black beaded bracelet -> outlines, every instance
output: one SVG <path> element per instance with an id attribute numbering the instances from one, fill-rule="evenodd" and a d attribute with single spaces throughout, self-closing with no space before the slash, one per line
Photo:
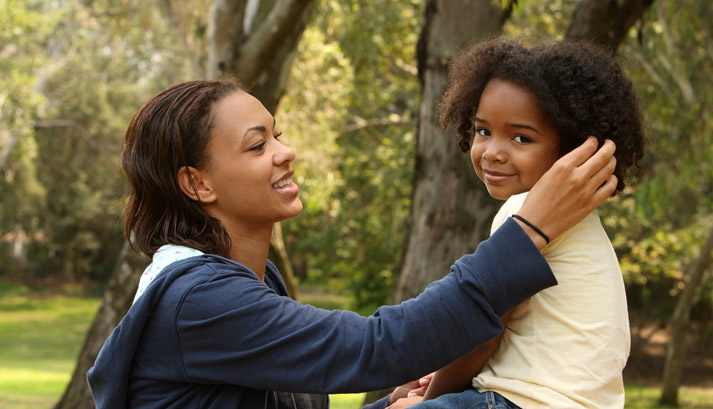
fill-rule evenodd
<path id="1" fill-rule="evenodd" d="M 540 235 L 545 239 L 547 244 L 551 243 L 549 238 L 545 233 L 530 222 L 521 216 L 517 214 L 513 214 L 512 217 L 521 221 L 527 225 Z"/>

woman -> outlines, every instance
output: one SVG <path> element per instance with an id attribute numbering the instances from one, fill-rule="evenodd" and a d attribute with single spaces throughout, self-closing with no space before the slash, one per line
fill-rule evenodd
<path id="1" fill-rule="evenodd" d="M 128 127 L 122 161 L 132 189 L 125 213 L 125 232 L 139 250 L 155 259 L 142 278 L 133 306 L 106 342 L 87 378 L 98 408 L 328 408 L 326 394 L 380 389 L 409 381 L 441 367 L 498 334 L 503 328 L 498 316 L 556 281 L 538 249 L 546 243 L 536 230 L 511 219 L 473 254 L 454 262 L 449 275 L 431 285 L 421 296 L 397 306 L 382 307 L 367 319 L 349 311 L 325 311 L 289 299 L 277 271 L 267 258 L 272 224 L 298 215 L 302 208 L 296 183 L 292 183 L 294 152 L 279 142 L 274 119 L 261 103 L 230 80 L 180 83 L 156 95 L 141 108 Z M 615 186 L 613 144 L 608 143 L 595 154 L 596 142 L 591 140 L 562 159 L 537 184 L 518 214 L 553 238 L 574 225 L 614 191 Z M 373 406 L 383 408 L 416 386 L 413 382 Z"/>

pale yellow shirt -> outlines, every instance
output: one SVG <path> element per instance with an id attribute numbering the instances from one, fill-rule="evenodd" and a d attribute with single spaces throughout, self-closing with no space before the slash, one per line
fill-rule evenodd
<path id="1" fill-rule="evenodd" d="M 616 255 L 596 211 L 578 224 L 555 239 L 542 250 L 559 284 L 543 291 L 516 307 L 508 323 L 498 349 L 473 381 L 473 386 L 479 391 L 494 390 L 524 409 L 543 408 L 624 408 L 625 400 L 622 373 L 629 354 L 630 338 L 627 304 L 623 279 Z M 522 206 L 526 193 L 509 198 L 494 219 L 492 232 Z"/>

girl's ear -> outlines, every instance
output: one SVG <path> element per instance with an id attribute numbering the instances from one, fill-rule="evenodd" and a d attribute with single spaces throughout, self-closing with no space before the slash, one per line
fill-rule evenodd
<path id="1" fill-rule="evenodd" d="M 185 195 L 193 200 L 203 204 L 214 202 L 217 198 L 214 191 L 200 170 L 189 166 L 183 166 L 178 170 L 177 177 L 179 186 Z"/>

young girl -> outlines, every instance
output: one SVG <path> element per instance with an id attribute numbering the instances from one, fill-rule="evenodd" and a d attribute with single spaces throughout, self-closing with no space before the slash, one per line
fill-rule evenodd
<path id="1" fill-rule="evenodd" d="M 348 311 L 326 311 L 289 299 L 277 269 L 267 258 L 273 224 L 298 215 L 302 210 L 292 164 L 296 154 L 280 141 L 274 117 L 253 97 L 232 80 L 186 82 L 169 88 L 147 101 L 128 125 L 121 161 L 132 188 L 125 212 L 125 231 L 135 248 L 154 258 L 131 308 L 104 345 L 87 377 L 97 408 L 168 408 L 323 409 L 329 407 L 326 394 L 381 389 L 408 381 L 444 365 L 503 330 L 497 317 L 538 291 L 556 282 L 538 247 L 544 243 L 525 222 L 510 220 L 474 253 L 455 261 L 450 274 L 432 285 L 420 296 L 401 305 L 383 307 L 367 318 Z M 614 191 L 613 143 L 598 150 L 591 140 L 558 162 L 534 189 L 519 214 L 554 237 L 572 227 Z M 379 409 L 420 385 L 415 381 L 398 389 L 395 394 L 374 404 Z M 463 314 L 481 322 L 465 329 L 462 323 Z M 455 344 L 448 338 L 460 336 Z M 440 301 L 448 296 L 448 306 Z"/>
<path id="2" fill-rule="evenodd" d="M 608 52 L 585 42 L 565 42 L 528 48 L 517 42 L 494 39 L 471 47 L 453 61 L 449 85 L 442 100 L 441 119 L 443 125 L 456 125 L 462 151 L 470 150 L 475 171 L 493 197 L 506 201 L 493 221 L 493 231 L 518 210 L 532 187 L 559 157 L 581 143 L 587 135 L 595 135 L 601 143 L 608 138 L 616 143 L 618 191 L 624 188 L 628 169 L 639 162 L 643 154 L 641 115 L 632 85 Z M 489 343 L 436 372 L 419 408 L 623 408 L 625 401 L 622 374 L 629 352 L 629 325 L 624 283 L 615 253 L 595 211 L 574 227 L 554 240 L 542 234 L 548 243 L 542 252 L 558 278 L 558 285 L 537 294 L 503 316 L 505 331 Z M 445 393 L 452 393 L 433 400 L 427 400 Z"/>

